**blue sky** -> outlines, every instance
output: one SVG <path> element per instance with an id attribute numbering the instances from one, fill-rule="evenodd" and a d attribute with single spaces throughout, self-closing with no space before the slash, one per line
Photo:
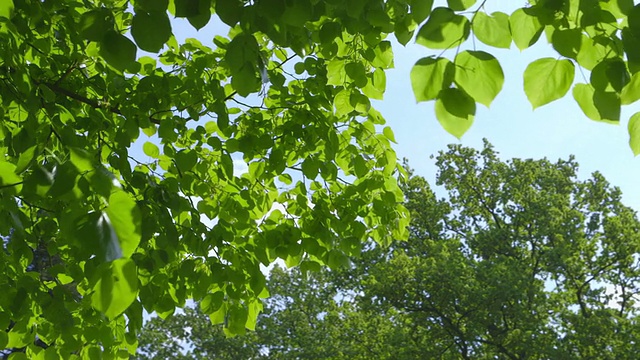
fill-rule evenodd
<path id="1" fill-rule="evenodd" d="M 640 211 L 640 158 L 635 158 L 628 144 L 627 120 L 632 114 L 640 110 L 640 105 L 633 104 L 623 108 L 620 126 L 590 120 L 584 115 L 571 95 L 571 91 L 562 99 L 533 110 L 524 93 L 522 76 L 527 65 L 534 60 L 545 57 L 559 58 L 557 54 L 546 41 L 543 35 L 536 45 L 521 52 L 514 45 L 508 50 L 489 48 L 475 40 L 476 50 L 487 50 L 499 59 L 505 75 L 505 82 L 502 90 L 489 109 L 479 104 L 474 124 L 460 141 L 442 129 L 435 116 L 432 102 L 417 104 L 411 88 L 409 73 L 414 63 L 420 58 L 440 53 L 410 42 L 405 48 L 394 41 L 395 68 L 387 71 L 387 89 L 383 101 L 373 101 L 373 105 L 382 113 L 393 130 L 398 143 L 395 148 L 400 158 L 406 157 L 418 175 L 424 176 L 433 184 L 436 170 L 434 163 L 429 157 L 447 148 L 447 144 L 456 143 L 481 149 L 483 138 L 487 138 L 504 159 L 515 158 L 548 158 L 552 160 L 569 157 L 572 153 L 580 165 L 580 178 L 588 178 L 593 171 L 601 171 L 611 184 L 619 186 L 623 192 L 623 202 Z M 206 27 L 196 32 L 184 19 L 174 19 L 172 23 L 179 42 L 190 36 L 197 38 L 206 45 L 212 46 L 213 36 L 217 34 L 226 35 L 226 30 L 214 17 Z M 501 11 L 508 14 L 527 3 L 510 0 L 493 0 L 486 3 L 486 12 Z M 575 82 L 586 82 L 581 73 L 576 71 Z M 442 56 L 453 58 L 456 54 L 454 49 L 447 52 Z M 473 42 L 469 41 L 463 49 L 470 48 Z"/>
<path id="2" fill-rule="evenodd" d="M 399 157 L 407 157 L 416 173 L 434 181 L 436 168 L 429 156 L 445 149 L 449 143 L 459 143 L 466 146 L 482 148 L 482 138 L 487 138 L 504 159 L 513 158 L 548 158 L 552 160 L 569 157 L 572 153 L 580 165 L 580 178 L 588 178 L 593 171 L 600 171 L 612 185 L 619 186 L 623 192 L 623 202 L 640 211 L 640 157 L 635 158 L 628 144 L 627 122 L 629 117 L 640 110 L 640 103 L 623 107 L 620 125 L 613 125 L 588 119 L 571 96 L 571 91 L 562 99 L 533 110 L 523 90 L 523 73 L 527 65 L 534 60 L 545 57 L 559 58 L 557 54 L 547 42 L 543 35 L 536 45 L 521 52 L 512 44 L 511 50 L 500 50 L 484 46 L 479 41 L 475 42 L 477 50 L 485 50 L 495 55 L 501 63 L 505 76 L 504 87 L 489 109 L 479 104 L 474 124 L 460 141 L 440 127 L 433 110 L 433 102 L 417 104 L 411 90 L 409 75 L 412 66 L 420 58 L 440 53 L 410 42 L 405 48 L 394 43 L 395 69 L 387 71 L 387 89 L 384 100 L 373 104 L 383 114 L 394 131 L 398 143 L 396 147 Z M 493 0 L 486 3 L 487 12 L 502 11 L 509 14 L 524 3 L 506 0 Z M 580 72 L 576 71 L 575 82 L 586 82 Z M 456 50 L 451 50 L 443 55 L 452 59 Z M 588 81 L 589 73 L 584 71 Z"/>

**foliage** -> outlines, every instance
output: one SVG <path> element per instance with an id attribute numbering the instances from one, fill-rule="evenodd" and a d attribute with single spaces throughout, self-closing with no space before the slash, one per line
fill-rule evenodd
<path id="1" fill-rule="evenodd" d="M 228 335 L 252 329 L 267 293 L 261 268 L 279 258 L 305 269 L 340 266 L 360 250 L 363 240 L 372 238 L 383 243 L 394 237 L 405 237 L 408 218 L 397 182 L 398 169 L 391 128 L 381 129 L 385 119 L 371 106 L 369 98 L 381 98 L 385 89 L 385 70 L 394 65 L 390 42 L 382 38 L 409 10 L 390 11 L 391 4 L 377 2 L 257 1 L 164 0 L 28 1 L 0 1 L 0 96 L 2 100 L 0 132 L 0 234 L 4 238 L 0 259 L 0 319 L 0 348 L 32 358 L 85 357 L 127 358 L 135 349 L 144 311 L 167 317 L 190 298 L 206 305 L 203 309 L 215 323 L 224 323 Z M 190 38 L 179 44 L 172 29 L 181 19 L 199 30 L 210 21 L 228 29 L 228 36 L 216 35 L 211 46 Z M 233 164 L 241 162 L 249 169 L 240 174 Z M 141 144 L 144 156 L 132 150 Z M 34 262 L 48 265 L 36 268 Z"/>
<path id="2" fill-rule="evenodd" d="M 621 193 L 596 172 L 588 180 L 578 180 L 576 174 L 578 167 L 573 159 L 551 162 L 547 160 L 519 160 L 501 161 L 489 144 L 480 151 L 453 145 L 437 158 L 438 173 L 437 184 L 444 186 L 448 194 L 446 199 L 438 200 L 423 179 L 414 176 L 406 185 L 407 205 L 413 216 L 410 241 L 397 243 L 396 248 L 382 254 L 364 273 L 361 288 L 368 298 L 407 314 L 419 331 L 426 334 L 424 353 L 439 358 L 469 358 L 543 359 L 572 358 L 631 359 L 639 352 L 638 302 L 640 273 L 640 225 L 635 212 L 621 203 Z"/>
<path id="3" fill-rule="evenodd" d="M 411 31 L 417 30 L 416 42 L 430 49 L 439 50 L 437 56 L 428 56 L 417 61 L 412 71 L 411 82 L 417 102 L 436 100 L 435 113 L 442 126 L 453 135 L 459 138 L 468 130 L 474 119 L 476 108 L 472 103 L 479 103 L 488 107 L 501 90 L 504 77 L 498 60 L 488 52 L 475 50 L 476 45 L 466 43 L 475 39 L 492 48 L 510 48 L 512 42 L 522 51 L 532 46 L 543 38 L 556 50 L 560 58 L 544 58 L 533 61 L 524 72 L 524 92 L 534 109 L 564 97 L 573 85 L 572 95 L 588 119 L 618 124 L 622 106 L 634 103 L 640 98 L 640 88 L 637 83 L 640 78 L 640 7 L 631 0 L 534 0 L 509 15 L 500 11 L 489 14 L 484 10 L 485 0 L 478 4 L 474 1 L 448 1 L 449 7 L 437 7 L 432 10 L 425 23 L 419 28 L 416 22 L 407 28 Z M 630 144 L 634 154 L 638 154 L 638 128 L 629 126 Z M 582 75 L 581 81 L 574 83 L 576 66 Z M 397 37 L 404 45 L 410 37 Z M 451 50 L 452 58 L 446 58 L 446 50 Z M 460 50 L 472 46 L 474 51 Z"/>
<path id="4" fill-rule="evenodd" d="M 610 186 L 598 172 L 586 180 L 577 180 L 575 161 L 521 160 L 501 161 L 490 145 L 479 151 L 454 145 L 437 157 L 439 185 L 443 183 L 448 196 L 439 200 L 424 179 L 414 175 L 403 185 L 412 217 L 409 240 L 384 248 L 370 244 L 353 267 L 306 276 L 298 271 L 274 270 L 268 284 L 272 295 L 258 321 L 255 337 L 246 340 L 245 347 L 257 346 L 270 351 L 270 358 L 369 359 L 557 359 L 580 358 L 605 359 L 632 359 L 637 357 L 640 336 L 638 302 L 640 273 L 640 224 L 634 211 L 620 203 L 620 190 Z"/>
<path id="5" fill-rule="evenodd" d="M 134 352 L 144 310 L 167 317 L 190 298 L 205 304 L 204 310 L 214 322 L 224 322 L 232 335 L 253 327 L 266 292 L 260 267 L 280 258 L 305 270 L 345 265 L 368 238 L 384 244 L 395 238 L 405 238 L 408 218 L 397 183 L 398 171 L 391 128 L 380 129 L 385 120 L 371 105 L 371 99 L 382 99 L 386 84 L 385 70 L 394 66 L 389 33 L 404 45 L 416 35 L 416 42 L 434 49 L 450 50 L 474 36 L 491 46 L 507 47 L 512 39 L 521 50 L 535 43 L 543 31 L 558 52 L 569 59 L 533 66 L 532 73 L 552 76 L 554 86 L 536 89 L 537 81 L 526 81 L 526 92 L 537 107 L 566 93 L 575 64 L 592 71 L 589 83 L 575 85 L 572 93 L 589 118 L 618 121 L 621 105 L 638 100 L 637 72 L 640 8 L 629 1 L 566 0 L 536 1 L 505 19 L 506 13 L 482 14 L 483 3 L 469 12 L 475 1 L 448 1 L 448 7 L 433 8 L 432 0 L 283 1 L 279 0 L 95 0 L 82 2 L 62 0 L 0 1 L 0 146 L 5 154 L 0 161 L 0 233 L 3 237 L 0 285 L 9 290 L 0 295 L 0 348 L 10 348 L 29 357 L 107 356 L 123 358 Z M 462 50 L 454 60 L 420 60 L 411 77 L 417 100 L 436 100 L 436 116 L 447 130 L 459 137 L 472 125 L 477 102 L 489 106 L 502 87 L 503 77 L 499 62 L 488 52 Z M 191 38 L 179 44 L 173 32 L 179 18 L 199 29 L 214 21 L 229 28 L 227 36 L 214 35 L 213 47 Z M 140 132 L 152 138 L 143 148 L 146 160 L 135 155 L 131 147 L 144 142 Z M 245 175 L 234 171 L 234 160 L 249 166 Z M 48 259 L 49 266 L 32 267 L 32 263 Z M 638 134 L 632 134 L 632 149 L 637 149 Z"/>
<path id="6" fill-rule="evenodd" d="M 353 297 L 340 289 L 332 281 L 333 275 L 327 271 L 303 274 L 298 268 L 285 270 L 276 265 L 270 272 L 268 285 L 271 295 L 265 302 L 265 309 L 258 319 L 255 332 L 231 338 L 226 337 L 221 326 L 211 326 L 208 317 L 198 308 L 187 307 L 184 314 L 176 314 L 168 319 L 154 318 L 146 323 L 141 333 L 137 358 L 141 360 L 173 358 L 224 359 L 355 359 L 392 358 L 398 349 L 391 346 L 394 340 L 402 339 L 407 335 L 382 313 L 364 312 L 354 306 Z"/>

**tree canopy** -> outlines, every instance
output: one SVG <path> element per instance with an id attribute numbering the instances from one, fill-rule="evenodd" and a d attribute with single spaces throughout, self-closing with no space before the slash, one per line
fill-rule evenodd
<path id="1" fill-rule="evenodd" d="M 345 265 L 370 238 L 381 244 L 407 237 L 408 216 L 397 180 L 402 174 L 392 147 L 394 133 L 370 101 L 384 97 L 385 71 L 393 66 L 391 33 L 401 45 L 412 41 L 445 54 L 418 60 L 410 76 L 417 101 L 435 101 L 436 117 L 448 132 L 460 137 L 472 122 L 477 103 L 489 106 L 503 85 L 500 63 L 488 52 L 458 49 L 472 37 L 495 48 L 532 46 L 544 34 L 563 58 L 535 60 L 525 72 L 525 93 L 535 108 L 564 96 L 573 83 L 575 67 L 591 71 L 590 80 L 573 86 L 573 94 L 588 118 L 618 122 L 621 105 L 640 99 L 637 74 L 640 7 L 627 0 L 535 1 L 511 14 L 485 14 L 482 1 L 448 1 L 448 7 L 435 7 L 432 0 L 293 0 L 160 0 L 0 1 L 0 148 L 0 234 L 3 238 L 0 283 L 6 290 L 0 297 L 0 348 L 15 349 L 15 357 L 126 356 L 134 352 L 144 310 L 166 317 L 191 298 L 207 305 L 202 309 L 233 335 L 253 328 L 267 293 L 261 267 L 279 258 L 306 271 Z M 228 34 L 209 34 L 212 44 L 193 39 L 178 42 L 174 33 L 175 19 L 186 19 L 196 30 L 213 21 L 228 27 Z M 637 119 L 635 114 L 629 123 L 632 148 L 638 153 Z M 144 157 L 133 155 L 132 144 L 143 143 Z M 234 160 L 248 165 L 247 173 L 234 170 Z"/>
<path id="2" fill-rule="evenodd" d="M 414 175 L 403 185 L 412 217 L 409 240 L 384 248 L 370 243 L 349 268 L 305 274 L 298 270 L 275 269 L 269 274 L 268 287 L 272 295 L 266 302 L 255 332 L 250 337 L 225 340 L 219 328 L 209 327 L 209 334 L 202 334 L 199 324 L 208 321 L 206 315 L 192 308 L 175 320 L 151 319 L 142 330 L 140 359 L 163 359 L 163 351 L 177 348 L 165 346 L 167 337 L 186 346 L 190 357 L 232 359 L 225 350 L 232 344 L 245 350 L 252 359 L 561 359 L 632 359 L 638 356 L 640 335 L 638 302 L 640 273 L 638 221 L 635 212 L 620 202 L 621 193 L 597 173 L 584 181 L 576 178 L 577 164 L 572 160 L 519 160 L 501 161 L 488 144 L 481 151 L 455 146 L 437 156 L 438 181 L 446 187 L 447 197 L 439 200 L 425 180 Z"/>

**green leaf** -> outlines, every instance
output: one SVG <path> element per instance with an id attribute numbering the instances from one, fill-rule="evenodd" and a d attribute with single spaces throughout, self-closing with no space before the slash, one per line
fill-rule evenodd
<path id="1" fill-rule="evenodd" d="M 361 88 L 365 86 L 368 81 L 365 66 L 360 62 L 352 62 L 345 65 L 345 71 L 347 75 L 357 87 Z"/>
<path id="2" fill-rule="evenodd" d="M 428 57 L 418 60 L 411 70 L 410 77 L 413 90 L 417 102 L 432 100 L 437 97 L 441 90 L 448 88 L 454 80 L 454 66 L 447 58 L 436 58 Z"/>
<path id="3" fill-rule="evenodd" d="M 259 301 L 251 301 L 248 305 L 248 314 L 247 321 L 245 327 L 251 331 L 255 331 L 256 324 L 257 322 L 258 316 L 263 309 L 263 304 Z"/>
<path id="4" fill-rule="evenodd" d="M 521 50 L 523 50 L 533 45 L 539 38 L 543 30 L 543 27 L 537 17 L 527 14 L 528 9 L 520 8 L 512 13 L 509 19 L 512 37 L 517 47 Z"/>
<path id="5" fill-rule="evenodd" d="M 149 12 L 136 12 L 132 20 L 131 30 L 131 34 L 140 49 L 150 52 L 155 53 L 159 52 L 172 35 L 171 25 L 168 17 L 165 11 L 151 11 Z"/>
<path id="6" fill-rule="evenodd" d="M 334 103 L 336 114 L 339 117 L 350 114 L 356 108 L 352 105 L 351 98 L 351 91 L 343 89 L 336 95 L 334 99 Z"/>
<path id="7" fill-rule="evenodd" d="M 200 307 L 202 311 L 206 314 L 211 314 L 219 310 L 223 303 L 224 299 L 224 292 L 220 291 L 215 292 L 207 294 L 200 303 Z"/>
<path id="8" fill-rule="evenodd" d="M 630 119 L 628 125 L 628 130 L 630 138 L 629 140 L 629 144 L 635 156 L 640 155 L 640 112 L 636 112 Z"/>
<path id="9" fill-rule="evenodd" d="M 160 153 L 158 146 L 153 143 L 149 142 L 145 142 L 143 145 L 143 150 L 144 154 L 152 158 L 156 159 L 159 157 Z"/>
<path id="10" fill-rule="evenodd" d="M 242 67 L 233 72 L 231 84 L 238 94 L 244 97 L 248 96 L 250 94 L 258 91 L 262 83 L 256 71 L 254 64 L 247 62 L 245 62 Z"/>
<path id="11" fill-rule="evenodd" d="M 397 143 L 392 129 L 388 126 L 387 126 L 383 128 L 383 135 L 388 139 L 394 143 Z"/>
<path id="12" fill-rule="evenodd" d="M 338 59 L 334 59 L 327 64 L 327 85 L 341 86 L 345 83 L 346 77 L 346 61 Z"/>
<path id="13" fill-rule="evenodd" d="M 111 225 L 117 237 L 123 256 L 127 258 L 131 256 L 135 251 L 141 239 L 142 219 L 141 213 L 134 199 L 127 193 L 123 191 L 116 191 L 111 194 L 108 201 L 108 205 L 105 211 L 108 216 Z"/>
<path id="14" fill-rule="evenodd" d="M 107 8 L 101 8 L 100 9 L 92 10 L 85 13 L 80 17 L 79 31 L 86 40 L 93 41 L 101 41 L 107 32 L 113 31 L 115 22 L 114 23 L 113 15 Z"/>
<path id="15" fill-rule="evenodd" d="M 394 66 L 393 61 L 394 57 L 393 56 L 393 52 L 391 44 L 389 41 L 381 41 L 374 49 L 375 57 L 371 63 L 371 65 L 377 68 L 386 69 L 392 68 Z"/>
<path id="16" fill-rule="evenodd" d="M 14 164 L 0 160 L 0 190 L 5 189 L 13 189 L 9 191 L 15 192 L 19 192 L 22 188 L 21 184 L 22 180 L 16 173 L 16 167 Z"/>
<path id="17" fill-rule="evenodd" d="M 569 58 L 576 59 L 581 48 L 582 38 L 583 37 L 581 31 L 578 29 L 566 29 L 558 30 L 556 29 L 552 35 L 552 44 L 555 50 L 560 54 L 564 56 Z"/>
<path id="18" fill-rule="evenodd" d="M 196 0 L 174 0 L 175 10 L 175 16 L 181 18 L 195 17 L 201 14 L 202 8 L 206 1 Z"/>
<path id="19" fill-rule="evenodd" d="M 386 88 L 386 75 L 383 69 L 377 68 L 374 72 L 367 75 L 368 82 L 366 86 L 362 88 L 362 92 L 368 97 L 372 99 L 383 100 L 383 96 Z"/>
<path id="20" fill-rule="evenodd" d="M 350 93 L 349 99 L 350 103 L 354 110 L 361 114 L 365 114 L 369 112 L 371 105 L 369 98 L 365 96 L 356 90 Z"/>
<path id="21" fill-rule="evenodd" d="M 341 251 L 337 250 L 333 250 L 329 252 L 328 257 L 327 265 L 332 269 L 336 269 L 345 268 L 349 266 L 349 258 Z"/>
<path id="22" fill-rule="evenodd" d="M 495 12 L 490 15 L 488 15 L 480 10 L 475 16 L 473 20 L 472 27 L 474 35 L 482 42 L 490 46 L 509 49 L 511 45 L 512 39 L 508 15 L 502 12 Z"/>
<path id="23" fill-rule="evenodd" d="M 611 0 L 607 1 L 599 2 L 602 9 L 607 11 L 614 15 L 617 19 L 621 19 L 630 13 L 634 6 L 634 0 Z"/>
<path id="24" fill-rule="evenodd" d="M 590 84 L 576 84 L 573 89 L 573 96 L 586 116 L 593 120 L 617 124 L 620 118 L 621 105 L 620 100 L 617 94 L 613 92 L 596 91 Z"/>
<path id="25" fill-rule="evenodd" d="M 215 12 L 224 23 L 232 27 L 235 26 L 242 16 L 243 6 L 242 2 L 239 0 L 228 0 L 224 1 L 215 1 Z"/>
<path id="26" fill-rule="evenodd" d="M 211 0 L 189 0 L 189 2 L 197 2 L 197 9 L 196 13 L 187 17 L 187 19 L 192 26 L 197 30 L 199 30 L 208 24 L 210 20 L 211 16 Z"/>
<path id="27" fill-rule="evenodd" d="M 474 4 L 475 4 L 476 0 L 447 0 L 447 3 L 449 7 L 453 10 L 458 11 L 463 11 L 469 8 Z"/>
<path id="28" fill-rule="evenodd" d="M 612 59 L 610 60 L 604 60 L 594 67 L 590 76 L 590 82 L 594 89 L 602 91 L 614 91 L 620 93 L 624 87 L 630 82 L 630 76 L 627 70 L 625 62 L 620 59 Z"/>
<path id="29" fill-rule="evenodd" d="M 136 58 L 137 48 L 135 44 L 126 37 L 115 31 L 111 30 L 106 32 L 102 38 L 100 45 L 100 54 L 108 64 L 118 70 L 123 71 L 135 62 Z"/>
<path id="30" fill-rule="evenodd" d="M 316 178 L 318 174 L 319 168 L 320 165 L 318 160 L 317 159 L 312 157 L 308 157 L 302 162 L 301 166 L 302 172 L 306 178 L 312 180 Z"/>
<path id="31" fill-rule="evenodd" d="M 254 36 L 250 34 L 241 33 L 233 38 L 229 44 L 225 56 L 225 61 L 231 70 L 232 78 L 231 84 L 236 91 L 242 96 L 246 96 L 259 89 L 261 82 L 257 71 L 257 67 L 259 56 L 259 48 Z"/>
<path id="32" fill-rule="evenodd" d="M 71 161 L 67 161 L 58 166 L 55 173 L 54 178 L 54 182 L 48 192 L 48 195 L 54 197 L 62 196 L 70 191 L 74 188 L 76 183 L 76 179 L 79 173 L 75 165 Z"/>
<path id="33" fill-rule="evenodd" d="M 637 73 L 633 74 L 629 82 L 625 86 L 622 90 L 620 98 L 622 105 L 626 105 L 631 104 L 635 102 L 640 99 L 640 72 L 635 72 Z"/>
<path id="34" fill-rule="evenodd" d="M 178 152 L 175 156 L 175 160 L 178 167 L 181 172 L 189 171 L 193 169 L 193 167 L 197 164 L 198 158 L 196 151 L 190 150 L 185 149 Z"/>
<path id="35" fill-rule="evenodd" d="M 422 26 L 417 35 L 416 43 L 432 49 L 448 49 L 457 45 L 463 42 L 468 38 L 470 30 L 470 25 L 468 19 L 464 16 L 455 14 L 454 11 L 448 8 L 438 7 L 434 9 L 426 23 Z"/>
<path id="36" fill-rule="evenodd" d="M 166 12 L 169 4 L 169 0 L 135 0 L 134 4 L 134 8 L 139 8 L 145 11 L 159 11 Z"/>
<path id="37" fill-rule="evenodd" d="M 0 347 L 1 349 L 5 349 L 7 348 L 8 340 L 8 336 L 7 332 L 3 331 L 1 332 L 0 333 Z"/>
<path id="38" fill-rule="evenodd" d="M 544 105 L 561 98 L 566 95 L 573 82 L 575 74 L 575 68 L 573 64 L 570 60 L 558 60 L 551 58 L 543 58 L 530 63 L 527 67 L 524 73 L 524 89 L 527 96 L 534 109 L 540 106 Z"/>
<path id="39" fill-rule="evenodd" d="M 411 15 L 413 16 L 413 20 L 418 24 L 422 23 L 428 17 L 431 12 L 433 5 L 434 0 L 412 0 L 410 4 Z"/>
<path id="40" fill-rule="evenodd" d="M 578 64 L 588 70 L 592 70 L 595 66 L 605 59 L 611 57 L 615 57 L 616 53 L 601 39 L 592 39 L 583 34 L 581 36 L 580 49 L 576 57 Z"/>
<path id="41" fill-rule="evenodd" d="M 37 145 L 33 145 L 27 149 L 22 152 L 19 157 L 18 160 L 15 171 L 18 175 L 19 174 L 26 170 L 31 164 L 35 158 L 37 147 Z"/>
<path id="42" fill-rule="evenodd" d="M 110 263 L 100 271 L 99 279 L 93 287 L 93 292 L 91 296 L 91 303 L 94 308 L 112 319 L 123 313 L 133 302 L 137 296 L 138 286 L 138 281 L 136 265 L 131 259 L 118 259 Z"/>
<path id="43" fill-rule="evenodd" d="M 435 111 L 437 119 L 445 130 L 459 139 L 460 139 L 473 123 L 476 107 L 474 100 L 462 90 L 455 88 L 448 88 L 441 91 L 435 103 Z"/>
<path id="44" fill-rule="evenodd" d="M 89 152 L 83 149 L 77 148 L 70 148 L 70 158 L 71 162 L 78 170 L 78 171 L 82 173 L 91 171 L 95 169 L 94 163 Z"/>
<path id="45" fill-rule="evenodd" d="M 231 308 L 228 314 L 229 318 L 228 327 L 229 332 L 232 334 L 240 335 L 245 333 L 245 326 L 247 322 L 248 318 L 248 312 L 246 308 L 242 306 L 238 305 Z"/>
<path id="46" fill-rule="evenodd" d="M 455 76 L 455 82 L 469 95 L 476 101 L 488 107 L 501 90 L 504 82 L 504 75 L 501 67 L 497 59 L 490 54 L 482 51 L 463 51 L 457 55 L 454 62 L 456 67 Z"/>

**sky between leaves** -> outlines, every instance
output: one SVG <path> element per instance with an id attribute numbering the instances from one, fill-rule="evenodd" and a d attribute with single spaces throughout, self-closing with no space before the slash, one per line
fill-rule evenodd
<path id="1" fill-rule="evenodd" d="M 595 171 L 601 171 L 610 183 L 621 188 L 625 204 L 640 212 L 640 157 L 635 158 L 628 144 L 627 122 L 631 115 L 640 110 L 639 103 L 622 108 L 620 125 L 614 125 L 592 121 L 585 116 L 570 94 L 561 99 L 533 110 L 523 89 L 523 73 L 528 64 L 543 57 L 560 58 L 543 37 L 532 47 L 521 52 L 514 44 L 508 49 L 490 48 L 478 41 L 470 41 L 459 50 L 485 50 L 496 56 L 504 70 L 505 80 L 503 88 L 489 108 L 479 104 L 474 124 L 460 141 L 445 131 L 436 120 L 433 102 L 417 104 L 411 88 L 410 73 L 412 66 L 421 58 L 439 54 L 412 41 L 404 48 L 390 36 L 393 46 L 395 68 L 387 71 L 387 87 L 383 101 L 372 100 L 372 105 L 382 113 L 393 130 L 397 141 L 395 147 L 399 158 L 408 158 L 417 175 L 425 176 L 433 185 L 437 168 L 429 157 L 446 148 L 447 144 L 457 143 L 476 148 L 482 148 L 482 138 L 487 138 L 495 147 L 503 159 L 516 158 L 567 158 L 573 154 L 580 165 L 580 174 L 583 179 Z M 205 44 L 212 44 L 213 35 L 226 34 L 228 27 L 214 20 L 198 32 L 185 19 L 172 19 L 172 26 L 179 42 L 187 38 L 196 38 Z M 502 11 L 508 14 L 525 5 L 525 1 L 503 0 L 492 0 L 485 3 L 486 12 Z M 141 146 L 147 140 L 143 135 L 134 146 L 134 156 L 145 159 Z M 576 72 L 576 82 L 588 82 L 589 74 Z M 456 48 L 446 51 L 443 56 L 452 59 L 456 53 Z M 246 171 L 246 166 L 237 160 L 237 171 Z M 435 1 L 434 6 L 446 6 L 446 1 Z"/>

